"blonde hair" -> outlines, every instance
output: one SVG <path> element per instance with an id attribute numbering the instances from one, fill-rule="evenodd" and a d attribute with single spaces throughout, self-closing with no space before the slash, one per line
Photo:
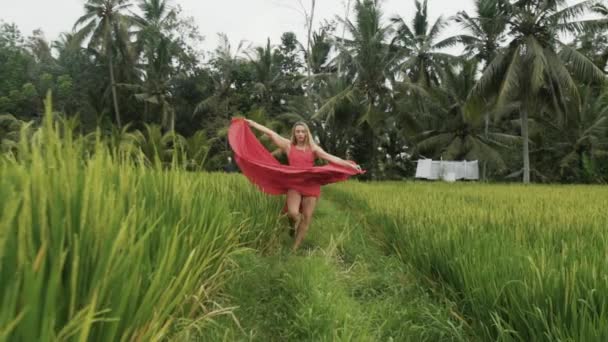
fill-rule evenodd
<path id="1" fill-rule="evenodd" d="M 297 145 L 297 141 L 296 137 L 295 132 L 297 126 L 301 126 L 305 128 L 306 132 L 305 145 L 311 149 L 313 149 L 316 145 L 310 129 L 306 123 L 302 121 L 297 121 L 293 126 L 291 130 L 291 136 L 290 141 L 292 145 Z"/>

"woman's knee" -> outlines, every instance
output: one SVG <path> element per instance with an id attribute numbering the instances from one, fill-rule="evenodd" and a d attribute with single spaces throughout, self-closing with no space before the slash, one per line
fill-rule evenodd
<path id="1" fill-rule="evenodd" d="M 298 218 L 299 214 L 300 214 L 299 211 L 298 211 L 294 209 L 288 209 L 288 213 L 287 211 L 289 217 L 294 220 Z"/>
<path id="2" fill-rule="evenodd" d="M 312 219 L 312 214 L 306 213 L 304 213 L 302 219 L 304 223 L 308 225 L 308 223 L 309 225 Z"/>

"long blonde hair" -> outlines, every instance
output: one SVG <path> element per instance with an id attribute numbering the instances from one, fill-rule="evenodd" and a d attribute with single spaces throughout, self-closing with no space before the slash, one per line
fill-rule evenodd
<path id="1" fill-rule="evenodd" d="M 311 149 L 313 149 L 316 145 L 316 144 L 313 137 L 309 127 L 306 123 L 302 121 L 297 121 L 293 126 L 291 130 L 291 134 L 290 141 L 292 145 L 297 145 L 297 141 L 296 137 L 295 132 L 297 126 L 301 126 L 305 128 L 306 132 L 305 145 Z"/>

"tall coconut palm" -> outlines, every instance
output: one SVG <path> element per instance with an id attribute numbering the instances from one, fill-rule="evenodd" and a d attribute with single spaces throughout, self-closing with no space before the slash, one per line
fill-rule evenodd
<path id="1" fill-rule="evenodd" d="M 79 44 L 80 43 L 76 38 L 76 34 L 72 32 L 71 33 L 65 32 L 60 35 L 58 40 L 53 41 L 52 46 L 58 53 L 60 57 L 65 53 L 71 51 L 77 50 L 81 48 Z"/>
<path id="2" fill-rule="evenodd" d="M 447 25 L 447 21 L 441 16 L 430 26 L 427 8 L 427 0 L 422 1 L 416 0 L 416 13 L 410 25 L 400 16 L 393 17 L 391 20 L 395 26 L 396 32 L 391 44 L 400 52 L 402 64 L 400 68 L 412 81 L 427 87 L 438 84 L 438 70 L 454 57 L 440 50 L 456 45 L 460 41 L 455 37 L 450 37 L 439 41 L 439 37 L 443 32 Z"/>
<path id="3" fill-rule="evenodd" d="M 606 30 L 597 30 L 594 29 L 590 30 L 585 30 L 574 39 L 573 43 L 581 53 L 585 54 L 588 57 L 601 69 L 605 71 L 608 64 L 608 38 L 606 35 Z M 592 9 L 593 13 L 602 17 L 603 18 L 608 18 L 608 7 L 603 2 L 598 2 Z"/>
<path id="4" fill-rule="evenodd" d="M 83 40 L 90 37 L 88 46 L 92 48 L 99 47 L 108 60 L 108 65 L 114 109 L 117 125 L 121 128 L 121 120 L 117 95 L 113 61 L 115 46 L 123 48 L 129 43 L 129 33 L 128 29 L 132 22 L 132 18 L 128 15 L 124 13 L 131 5 L 128 0 L 88 0 L 84 6 L 85 10 L 85 14 L 78 19 L 74 25 L 74 29 L 80 28 L 77 34 L 79 39 Z"/>
<path id="5" fill-rule="evenodd" d="M 484 132 L 483 121 L 484 114 L 491 110 L 482 99 L 469 96 L 470 90 L 474 87 L 478 70 L 479 60 L 473 59 L 469 61 L 462 61 L 448 67 L 441 71 L 441 86 L 433 89 L 432 96 L 426 100 L 433 103 L 431 109 L 434 115 L 427 115 L 425 121 L 422 117 L 420 123 L 423 129 L 415 138 L 417 151 L 430 157 L 451 160 L 479 160 L 484 163 L 488 163 L 496 171 L 506 171 L 506 164 L 501 154 L 500 148 L 508 148 L 520 142 L 518 137 L 496 131 Z"/>
<path id="6" fill-rule="evenodd" d="M 550 138 L 544 146 L 535 152 L 550 156 L 554 161 L 557 157 L 560 173 L 563 178 L 574 177 L 573 181 L 581 180 L 585 167 L 585 160 L 608 160 L 608 93 L 604 92 L 598 96 L 594 94 L 593 88 L 585 87 L 581 90 L 582 100 L 582 109 L 568 121 L 560 124 L 551 120 L 542 120 L 543 132 Z"/>
<path id="7" fill-rule="evenodd" d="M 154 47 L 159 40 L 167 37 L 171 22 L 175 18 L 176 14 L 174 10 L 169 5 L 168 0 L 140 0 L 138 4 L 142 15 L 134 15 L 134 22 L 138 28 L 138 48 L 144 52 L 144 57 L 148 58 L 154 51 Z"/>
<path id="8" fill-rule="evenodd" d="M 155 105 L 160 109 L 162 125 L 165 130 L 173 131 L 175 127 L 175 111 L 171 105 L 170 79 L 173 71 L 172 64 L 173 57 L 180 52 L 171 35 L 171 22 L 175 17 L 175 13 L 166 0 L 140 0 L 139 5 L 142 15 L 135 15 L 134 21 L 139 30 L 138 35 L 138 47 L 143 53 L 144 58 L 147 63 L 145 67 L 145 79 L 142 86 L 131 85 L 131 89 L 136 90 L 136 98 Z"/>
<path id="9" fill-rule="evenodd" d="M 458 12 L 454 19 L 466 32 L 455 37 L 464 44 L 465 52 L 466 57 L 475 57 L 482 61 L 484 67 L 493 60 L 501 44 L 505 42 L 507 38 L 506 34 L 507 20 L 505 9 L 507 0 L 475 0 L 474 5 L 474 13 L 472 17 L 465 11 Z"/>
<path id="10" fill-rule="evenodd" d="M 391 27 L 382 23 L 382 10 L 377 1 L 367 0 L 359 0 L 354 5 L 354 22 L 347 18 L 342 19 L 350 38 L 337 39 L 337 47 L 339 51 L 336 62 L 343 67 L 341 76 L 348 86 L 331 98 L 327 99 L 314 116 L 315 118 L 326 119 L 329 114 L 338 112 L 335 106 L 343 106 L 345 100 L 353 102 L 359 110 L 351 115 L 349 122 L 356 121 L 360 125 L 357 134 L 357 144 L 353 146 L 355 150 L 356 158 L 369 160 L 368 168 L 373 179 L 376 175 L 378 166 L 379 146 L 378 136 L 383 134 L 383 128 L 387 114 L 391 91 L 386 82 L 392 79 L 396 67 L 394 54 L 391 50 L 388 42 L 391 32 Z"/>
<path id="11" fill-rule="evenodd" d="M 151 73 L 146 76 L 141 84 L 118 84 L 121 86 L 135 92 L 135 97 L 136 99 L 158 107 L 160 111 L 162 128 L 166 131 L 174 131 L 175 127 L 175 111 L 171 103 L 170 81 L 168 78 L 164 78 L 153 73 Z M 161 43 L 158 48 L 163 51 L 169 51 L 164 45 L 167 44 L 166 40 L 161 40 Z M 154 62 L 160 64 L 164 58 L 168 58 L 162 52 Z"/>
<path id="12" fill-rule="evenodd" d="M 268 110 L 269 110 L 276 98 L 274 91 L 281 76 L 279 65 L 269 39 L 267 39 L 266 45 L 257 47 L 253 50 L 253 55 L 248 54 L 250 60 L 254 67 L 256 78 L 255 90 Z"/>
<path id="13" fill-rule="evenodd" d="M 347 18 L 343 19 L 346 29 L 352 38 L 339 39 L 336 44 L 339 51 L 338 58 L 344 61 L 345 71 L 346 77 L 353 80 L 354 85 L 364 94 L 367 100 L 376 105 L 382 96 L 387 94 L 386 80 L 392 78 L 395 59 L 389 48 L 388 40 L 391 33 L 391 27 L 382 24 L 382 11 L 380 5 L 371 0 L 359 0 L 354 5 L 355 18 L 353 22 Z"/>
<path id="14" fill-rule="evenodd" d="M 506 32 L 507 18 L 505 9 L 507 0 L 475 0 L 474 7 L 474 17 L 463 11 L 458 12 L 454 19 L 465 30 L 464 34 L 454 37 L 465 45 L 465 56 L 479 59 L 482 63 L 482 67 L 487 66 L 489 62 L 494 59 L 499 48 L 507 39 Z M 485 116 L 485 133 L 487 134 L 489 129 L 490 119 L 488 110 Z"/>
<path id="15" fill-rule="evenodd" d="M 484 72 L 473 92 L 487 96 L 495 93 L 498 97 L 498 105 L 502 106 L 514 101 L 521 103 L 520 109 L 523 167 L 523 183 L 530 183 L 529 136 L 528 123 L 535 108 L 539 108 L 548 103 L 553 109 L 558 120 L 567 120 L 567 114 L 575 113 L 579 107 L 579 96 L 573 75 L 585 81 L 604 81 L 604 74 L 591 61 L 577 51 L 560 40 L 559 33 L 570 32 L 580 32 L 585 29 L 593 29 L 607 25 L 605 20 L 579 20 L 577 19 L 597 2 L 589 0 L 568 7 L 565 0 L 521 0 L 514 3 L 506 3 L 507 24 L 511 40 L 507 47 L 499 50 Z"/>
<path id="16" fill-rule="evenodd" d="M 317 74 L 321 73 L 326 72 L 326 64 L 329 58 L 332 46 L 327 29 L 321 28 L 319 31 L 313 32 L 311 45 L 310 52 L 310 57 L 307 57 L 311 66 L 312 74 Z"/>
<path id="17" fill-rule="evenodd" d="M 242 53 L 244 42 L 240 41 L 235 50 L 233 49 L 228 38 L 225 34 L 218 34 L 220 44 L 215 50 L 210 61 L 211 67 L 215 72 L 211 74 L 214 87 L 214 91 L 212 95 L 198 103 L 193 114 L 197 114 L 205 110 L 212 109 L 216 109 L 220 112 L 228 113 L 228 99 L 235 80 L 234 76 L 239 67 L 243 62 Z"/>

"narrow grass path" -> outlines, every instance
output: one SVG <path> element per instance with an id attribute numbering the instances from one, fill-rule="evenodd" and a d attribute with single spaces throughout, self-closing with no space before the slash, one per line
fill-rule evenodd
<path id="1" fill-rule="evenodd" d="M 256 251 L 248 251 L 236 257 L 236 266 L 227 287 L 225 301 L 220 305 L 233 307 L 233 316 L 220 316 L 214 325 L 203 330 L 201 340 L 249 341 L 467 341 L 464 330 L 452 311 L 453 305 L 431 294 L 414 275 L 415 273 L 396 258 L 385 253 L 373 226 L 366 221 L 366 208 L 342 197 L 339 191 L 331 187 L 325 191 L 317 207 L 312 225 L 301 249 L 295 254 L 290 252 L 292 240 L 288 233 L 286 219 L 284 230 L 281 234 L 281 248 L 270 255 L 261 255 Z"/>

